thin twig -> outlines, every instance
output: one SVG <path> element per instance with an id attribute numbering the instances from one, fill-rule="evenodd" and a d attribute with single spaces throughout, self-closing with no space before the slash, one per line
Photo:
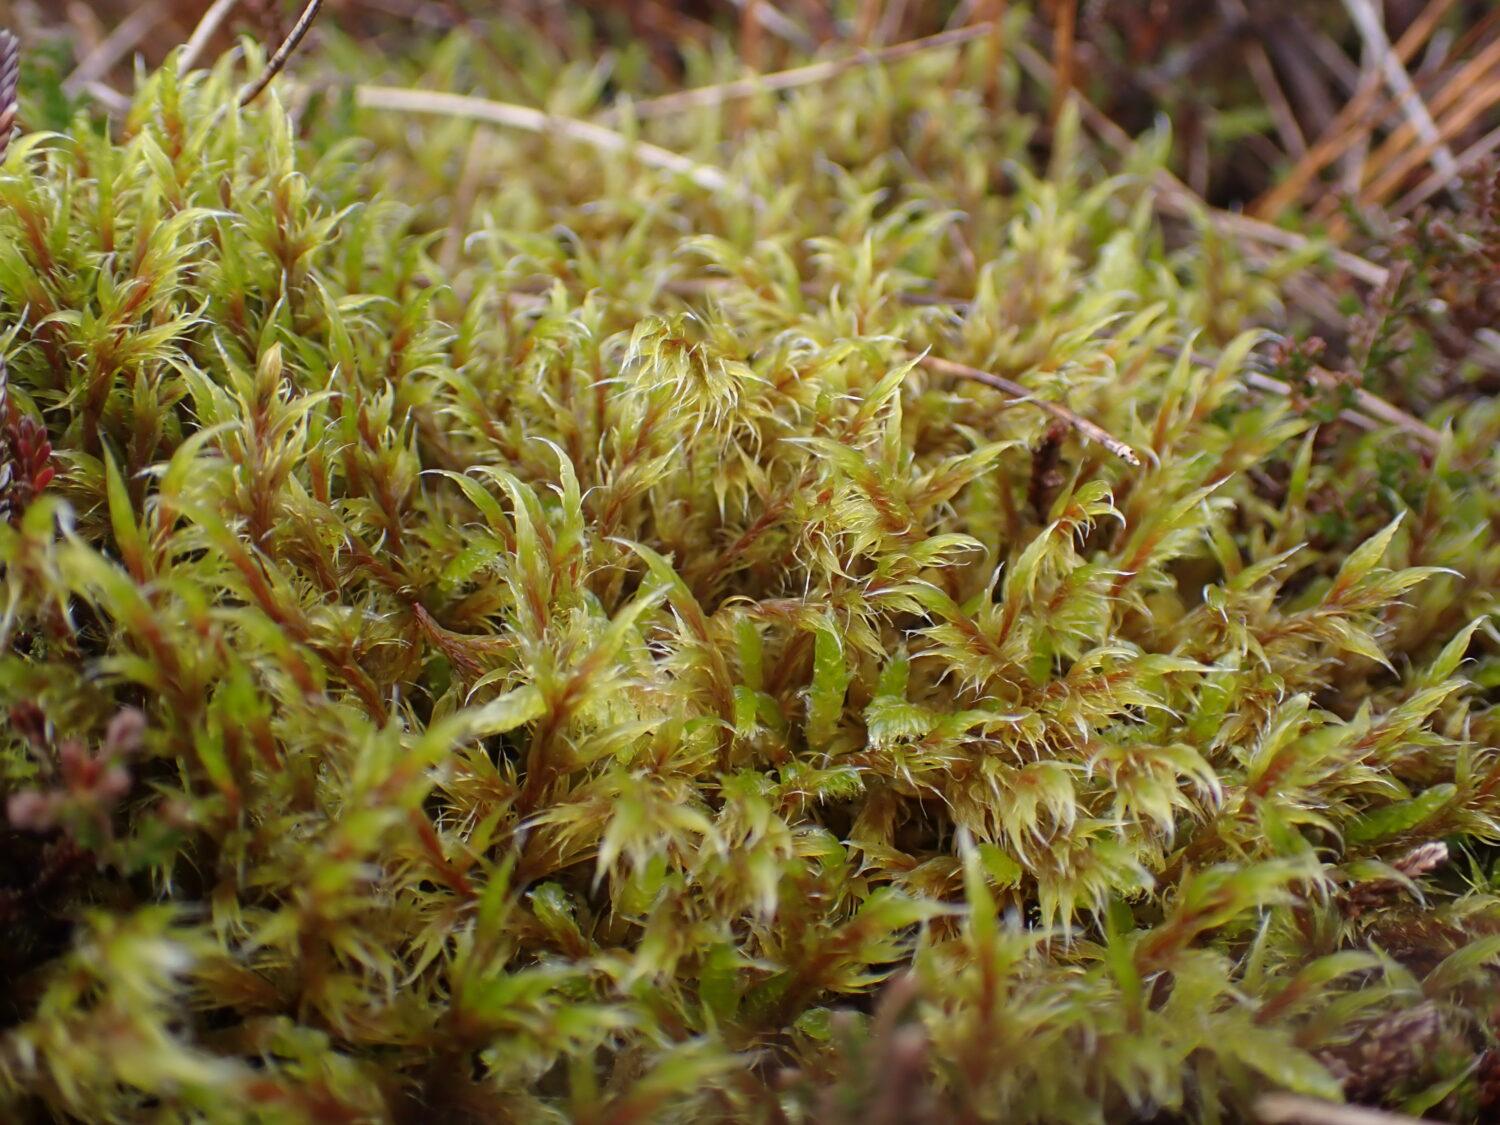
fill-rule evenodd
<path id="1" fill-rule="evenodd" d="M 1364 74 L 1360 67 L 1351 60 L 1342 52 L 1334 38 L 1309 22 L 1303 13 L 1294 12 L 1291 21 L 1282 26 L 1305 46 L 1347 96 L 1352 96 L 1359 88 Z M 1433 0 L 1438 3 L 1451 3 L 1455 0 Z"/>
<path id="2" fill-rule="evenodd" d="M 763 28 L 759 19 L 761 0 L 742 0 L 740 7 L 740 56 L 746 68 L 752 72 L 760 72 L 763 68 Z"/>
<path id="3" fill-rule="evenodd" d="M 901 27 L 905 23 L 908 0 L 890 0 L 886 4 L 876 33 L 875 46 L 886 44 L 899 37 Z"/>
<path id="4" fill-rule="evenodd" d="M 1299 124 L 1321 131 L 1335 117 L 1334 89 L 1339 83 L 1338 77 L 1328 69 L 1315 45 L 1323 42 L 1323 37 L 1317 29 L 1300 30 L 1295 14 L 1290 20 L 1272 22 L 1265 28 L 1266 48 L 1289 100 L 1296 108 Z M 1308 133 L 1301 129 L 1302 142 L 1306 145 Z"/>
<path id="5" fill-rule="evenodd" d="M 0 29 L 0 165 L 4 162 L 15 126 L 18 103 L 20 49 L 19 42 L 13 34 L 5 29 Z"/>
<path id="6" fill-rule="evenodd" d="M 360 85 L 355 92 L 357 104 L 364 108 L 455 117 L 508 127 L 542 135 L 557 135 L 604 151 L 626 153 L 648 166 L 679 174 L 704 189 L 753 199 L 742 185 L 735 184 L 720 170 L 643 141 L 629 139 L 598 124 L 562 117 L 529 107 L 461 95 L 415 89 Z"/>
<path id="7" fill-rule="evenodd" d="M 1132 466 L 1139 466 L 1141 461 L 1137 453 L 1127 444 L 1109 433 L 1101 427 L 1058 403 L 1036 397 L 1035 393 L 1018 383 L 999 375 L 939 357 L 927 355 L 920 358 L 921 365 L 938 373 L 977 381 L 1001 391 L 1019 401 L 1029 402 L 1073 428 L 1086 437 L 1101 444 L 1111 453 Z"/>
<path id="8" fill-rule="evenodd" d="M 1402 430 L 1434 449 L 1441 447 L 1444 435 L 1419 419 L 1363 388 L 1354 388 L 1355 407 L 1340 411 L 1341 419 L 1367 431 L 1379 428 L 1382 423 Z M 1250 370 L 1245 373 L 1245 384 L 1253 389 L 1289 398 L 1295 393 L 1291 385 L 1262 371 Z M 1011 388 L 1025 389 L 1000 377 L 975 369 L 949 372 L 974 378 L 1014 394 Z M 1333 390 L 1345 382 L 1337 374 L 1319 366 L 1313 366 L 1308 375 L 1322 389 Z M 1190 353 L 1189 358 L 1196 366 L 1212 368 L 1216 361 L 1202 353 Z M 919 300 L 920 304 L 939 304 L 962 307 L 966 302 L 945 297 Z M 1176 359 L 1180 351 L 1172 345 L 1163 345 L 1155 349 L 1158 354 L 1170 359 Z M 928 366 L 936 367 L 951 363 L 945 360 L 932 360 Z M 1045 408 L 1056 405 L 1035 400 Z"/>
<path id="9" fill-rule="evenodd" d="M 324 0 L 308 0 L 308 1 L 292 30 L 268 62 L 263 73 L 242 91 L 238 102 L 242 107 L 250 104 L 283 69 L 310 29 L 323 5 Z"/>
<path id="10" fill-rule="evenodd" d="M 1364 181 L 1377 125 L 1386 116 L 1391 104 L 1388 98 L 1381 104 L 1379 117 L 1360 121 L 1347 148 L 1340 157 L 1335 191 L 1324 193 L 1341 199 L 1357 195 Z M 1378 68 L 1372 65 L 1372 52 L 1367 44 L 1362 46 L 1360 58 L 1360 73 L 1369 77 L 1372 92 L 1382 88 Z"/>
<path id="11" fill-rule="evenodd" d="M 1267 1125 L 1417 1125 L 1423 1119 L 1287 1093 L 1275 1093 L 1262 1096 L 1254 1105 L 1259 1120 Z"/>
<path id="12" fill-rule="evenodd" d="M 66 6 L 65 17 L 73 33 L 73 57 L 75 61 L 94 51 L 107 36 L 108 32 L 101 21 L 99 15 L 79 0 L 65 0 Z"/>
<path id="13" fill-rule="evenodd" d="M 628 112 L 640 119 L 661 116 L 697 107 L 716 106 L 732 100 L 829 81 L 857 68 L 897 61 L 923 52 L 966 43 L 988 34 L 991 29 L 989 23 L 979 23 L 871 51 L 862 51 L 843 58 L 816 63 L 763 76 L 757 76 L 716 85 L 687 90 L 631 104 Z M 600 118 L 606 120 L 621 114 L 624 107 L 607 110 Z"/>
<path id="14" fill-rule="evenodd" d="M 193 68 L 216 33 L 238 5 L 239 0 L 215 0 L 196 26 L 179 58 L 179 71 L 185 73 Z"/>

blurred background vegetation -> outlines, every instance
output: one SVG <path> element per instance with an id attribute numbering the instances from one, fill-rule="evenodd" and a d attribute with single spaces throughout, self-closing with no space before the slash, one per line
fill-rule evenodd
<path id="1" fill-rule="evenodd" d="M 1483 0 L 1050 0 L 1025 5 L 995 0 L 327 0 L 312 36 L 325 47 L 308 51 L 298 68 L 305 79 L 339 85 L 334 67 L 355 64 L 364 76 L 417 81 L 441 38 L 456 31 L 480 46 L 495 69 L 464 72 L 465 94 L 517 98 L 517 77 L 533 65 L 521 56 L 550 43 L 562 59 L 614 57 L 641 96 L 770 72 L 816 57 L 843 63 L 866 52 L 938 49 L 944 34 L 992 21 L 994 59 L 1015 58 L 1020 73 L 1009 89 L 996 61 L 991 105 L 1037 113 L 1031 149 L 1044 157 L 1064 90 L 1081 97 L 1089 136 L 1118 160 L 1132 139 L 1169 127 L 1171 166 L 1184 196 L 1247 218 L 1226 223 L 1233 239 L 1262 250 L 1301 246 L 1298 237 L 1280 238 L 1254 222 L 1272 223 L 1362 256 L 1368 267 L 1290 283 L 1298 330 L 1319 336 L 1341 356 L 1363 328 L 1361 284 L 1386 281 L 1386 267 L 1416 259 L 1417 271 L 1436 252 L 1427 212 L 1434 205 L 1475 213 L 1500 145 L 1500 7 Z M 0 20 L 25 38 L 29 128 L 62 128 L 77 109 L 119 113 L 138 66 L 154 67 L 198 28 L 212 5 L 204 0 L 0 0 Z M 246 0 L 231 6 L 201 49 L 211 56 L 247 33 L 272 46 L 284 38 L 303 5 L 287 0 Z M 1500 337 L 1476 322 L 1480 337 L 1443 327 L 1436 342 L 1449 359 L 1460 352 L 1500 378 Z M 1475 314 L 1495 302 L 1492 276 L 1445 277 L 1446 294 Z M 609 103 L 612 83 L 605 78 L 599 104 Z"/>
<path id="2" fill-rule="evenodd" d="M 1500 66 L 1495 47 L 1500 11 L 1484 0 L 1050 0 L 1026 6 L 994 0 L 659 0 L 327 0 L 321 32 L 356 39 L 394 57 L 412 55 L 416 44 L 459 26 L 482 38 L 503 38 L 527 24 L 562 46 L 588 36 L 598 44 L 643 48 L 663 89 L 684 81 L 690 54 L 732 35 L 747 73 L 771 71 L 812 51 L 830 55 L 889 46 L 1028 9 L 1016 32 L 1110 120 L 1135 135 L 1165 115 L 1173 124 L 1177 172 L 1200 196 L 1220 206 L 1243 206 L 1275 220 L 1300 206 L 1325 218 L 1346 199 L 1399 216 L 1456 184 L 1454 171 L 1472 170 L 1499 142 Z M 191 34 L 210 5 L 204 0 L 3 0 L 0 17 L 67 78 L 71 93 L 127 88 L 137 58 L 153 67 Z M 224 49 L 241 30 L 274 44 L 284 35 L 301 6 L 286 0 L 243 0 L 211 46 Z"/>

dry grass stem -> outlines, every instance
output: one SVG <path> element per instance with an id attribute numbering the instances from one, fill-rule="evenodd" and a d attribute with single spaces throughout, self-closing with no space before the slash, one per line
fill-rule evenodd
<path id="1" fill-rule="evenodd" d="M 357 104 L 369 108 L 408 113 L 432 114 L 466 119 L 544 135 L 552 134 L 607 152 L 627 154 L 647 166 L 680 175 L 706 190 L 747 198 L 746 188 L 731 181 L 721 170 L 694 161 L 645 141 L 634 141 L 598 124 L 562 117 L 533 108 L 457 94 L 377 86 L 359 86 L 356 91 Z"/>
<path id="2" fill-rule="evenodd" d="M 210 42 L 239 4 L 239 0 L 215 0 L 200 20 L 179 57 L 179 69 L 185 72 L 196 66 Z"/>
<path id="3" fill-rule="evenodd" d="M 1402 108 L 1411 124 L 1423 141 L 1433 145 L 1434 162 L 1440 172 L 1453 176 L 1457 170 L 1453 155 L 1441 141 L 1436 123 L 1417 91 L 1401 60 L 1397 57 L 1385 32 L 1382 17 L 1370 0 L 1344 0 L 1344 4 L 1372 57 L 1376 59 L 1386 82 L 1392 91 L 1400 100 Z"/>
<path id="4" fill-rule="evenodd" d="M 1262 195 L 1249 209 L 1251 215 L 1268 220 L 1279 215 L 1301 198 L 1318 174 L 1368 136 L 1374 116 L 1369 112 L 1377 100 L 1381 84 L 1380 75 L 1367 72 L 1352 98 L 1339 112 L 1322 135 L 1276 187 Z M 1393 48 L 1394 59 L 1404 66 L 1429 39 L 1456 0 L 1433 0 L 1401 37 Z"/>

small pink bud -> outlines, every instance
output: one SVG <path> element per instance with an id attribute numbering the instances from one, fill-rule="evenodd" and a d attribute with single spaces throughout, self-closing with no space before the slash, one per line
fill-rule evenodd
<path id="1" fill-rule="evenodd" d="M 47 831 L 53 826 L 55 813 L 54 801 L 50 796 L 34 789 L 29 789 L 12 794 L 8 799 L 6 805 L 7 818 L 12 827 L 18 830 L 38 832 Z"/>
<path id="2" fill-rule="evenodd" d="M 118 712 L 111 721 L 106 734 L 105 749 L 111 754 L 117 756 L 127 756 L 133 754 L 139 749 L 146 725 L 146 720 L 141 711 L 133 708 L 125 708 Z"/>
<path id="3" fill-rule="evenodd" d="M 131 788 L 132 780 L 129 771 L 123 767 L 118 765 L 105 769 L 94 790 L 109 803 L 113 804 L 125 796 Z"/>

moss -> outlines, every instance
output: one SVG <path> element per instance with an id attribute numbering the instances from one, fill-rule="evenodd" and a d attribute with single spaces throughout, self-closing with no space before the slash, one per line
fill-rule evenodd
<path id="1" fill-rule="evenodd" d="M 1498 411 L 1489 399 L 1453 396 L 1431 406 L 1440 444 L 1253 381 L 1291 262 L 1255 262 L 1197 223 L 1165 223 L 1150 186 L 1163 146 L 1143 145 L 1125 170 L 1103 166 L 1064 116 L 1041 167 L 1027 154 L 1038 124 L 945 80 L 989 57 L 978 43 L 737 109 L 697 109 L 650 125 L 648 139 L 746 184 L 753 202 L 576 142 L 361 110 L 326 90 L 236 110 L 237 66 L 147 78 L 124 126 L 18 140 L 0 176 L 0 290 L 12 431 L 30 434 L 30 482 L 1 527 L 4 742 L 8 1026 L 0 1037 L 0 1094 L 10 1115 L 87 1120 L 839 1121 L 896 1106 L 912 1120 L 1240 1120 L 1265 1086 L 1473 1118 L 1486 1094 L 1500 911 L 1489 856 L 1500 810 L 1493 631 Z M 457 38 L 427 52 L 426 81 L 585 116 L 600 107 L 605 70 L 515 32 L 502 61 Z M 1045 410 L 954 371 L 1007 377 L 1134 449 L 1136 467 Z M 347 43 L 327 56 L 351 78 L 383 65 Z"/>

